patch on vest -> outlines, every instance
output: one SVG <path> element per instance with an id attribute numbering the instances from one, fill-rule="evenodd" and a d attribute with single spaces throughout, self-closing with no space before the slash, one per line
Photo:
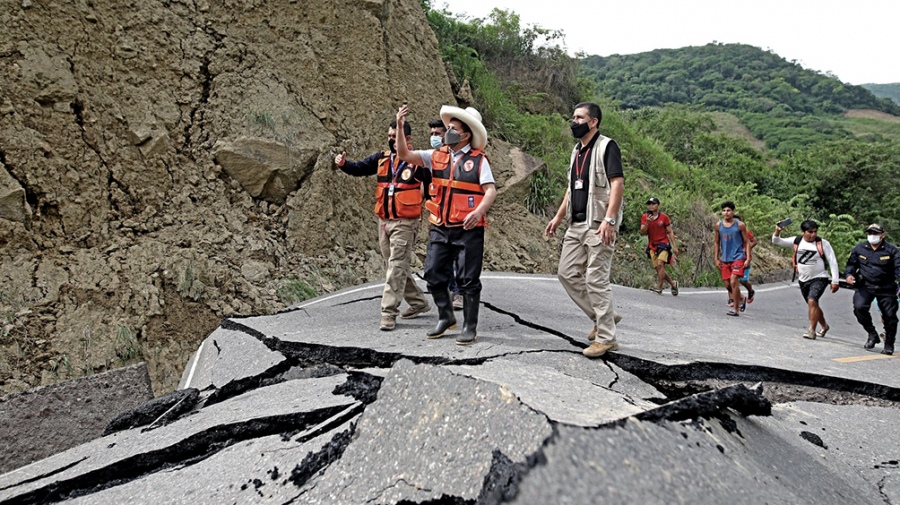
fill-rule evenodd
<path id="1" fill-rule="evenodd" d="M 468 196 L 467 198 L 467 202 L 468 208 L 474 208 L 475 206 L 475 200 L 474 196 Z"/>
<path id="2" fill-rule="evenodd" d="M 410 179 L 412 174 L 412 170 L 409 168 L 405 168 L 401 174 L 401 179 L 405 180 L 409 180 Z"/>
<path id="3" fill-rule="evenodd" d="M 464 163 L 464 167 L 463 167 L 466 172 L 471 172 L 474 168 L 474 161 L 472 160 L 468 160 Z"/>
<path id="4" fill-rule="evenodd" d="M 882 256 L 881 255 L 880 260 L 884 261 L 889 260 L 892 258 L 888 255 L 886 256 Z"/>

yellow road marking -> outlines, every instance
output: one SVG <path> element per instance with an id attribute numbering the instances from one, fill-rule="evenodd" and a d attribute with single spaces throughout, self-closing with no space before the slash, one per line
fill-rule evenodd
<path id="1" fill-rule="evenodd" d="M 864 361 L 872 360 L 885 359 L 889 359 L 894 357 L 893 355 L 875 354 L 870 355 L 853 357 L 839 358 L 833 359 L 834 362 L 848 363 Z"/>

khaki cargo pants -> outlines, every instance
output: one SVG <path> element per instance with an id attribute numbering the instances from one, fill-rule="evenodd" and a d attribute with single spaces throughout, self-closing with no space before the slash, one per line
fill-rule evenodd
<path id="1" fill-rule="evenodd" d="M 379 219 L 379 245 L 385 262 L 386 276 L 382 299 L 381 312 L 382 316 L 397 317 L 400 305 L 404 298 L 411 307 L 419 308 L 429 304 L 423 292 L 416 283 L 411 268 L 411 261 L 420 224 L 420 219 L 412 219 L 390 220 Z"/>
<path id="2" fill-rule="evenodd" d="M 614 320 L 614 309 L 610 277 L 611 265 L 616 243 L 603 246 L 598 235 L 585 223 L 574 223 L 568 229 L 564 237 L 558 270 L 558 278 L 569 296 L 584 313 L 596 324 L 597 330 L 595 342 L 606 344 L 616 342 L 616 326 Z"/>

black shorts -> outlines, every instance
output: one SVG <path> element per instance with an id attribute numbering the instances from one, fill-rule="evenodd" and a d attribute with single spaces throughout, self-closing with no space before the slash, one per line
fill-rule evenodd
<path id="1" fill-rule="evenodd" d="M 829 279 L 819 277 L 821 278 L 815 278 L 808 281 L 801 281 L 800 284 L 801 293 L 805 300 L 812 300 L 818 302 L 823 293 L 830 283 Z"/>

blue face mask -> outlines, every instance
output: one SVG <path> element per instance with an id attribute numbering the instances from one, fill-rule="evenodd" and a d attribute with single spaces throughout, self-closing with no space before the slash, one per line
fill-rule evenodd
<path id="1" fill-rule="evenodd" d="M 440 136 L 432 135 L 430 138 L 430 142 L 431 146 L 435 149 L 437 149 L 441 147 L 443 143 L 443 138 Z"/>

